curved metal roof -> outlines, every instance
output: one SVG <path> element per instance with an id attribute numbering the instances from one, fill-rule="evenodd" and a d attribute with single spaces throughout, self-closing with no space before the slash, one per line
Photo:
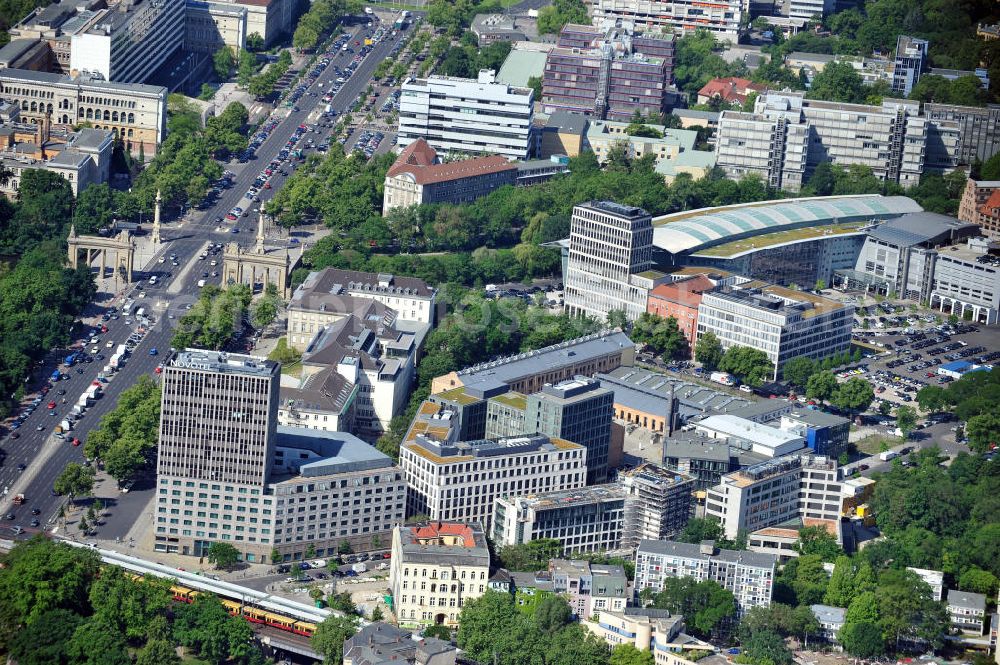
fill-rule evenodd
<path id="1" fill-rule="evenodd" d="M 675 254 L 684 253 L 741 238 L 793 228 L 863 220 L 886 220 L 908 213 L 919 212 L 923 209 L 912 199 L 903 196 L 858 195 L 852 196 L 816 197 L 698 209 L 654 218 L 654 246 Z"/>

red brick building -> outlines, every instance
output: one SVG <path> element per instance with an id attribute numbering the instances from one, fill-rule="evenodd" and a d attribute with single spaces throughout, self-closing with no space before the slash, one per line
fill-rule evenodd
<path id="1" fill-rule="evenodd" d="M 693 354 L 696 341 L 698 309 L 701 302 L 701 294 L 714 288 L 714 283 L 704 275 L 695 275 L 682 280 L 656 286 L 649 294 L 647 301 L 647 312 L 662 318 L 673 316 L 677 321 L 680 329 L 688 341 Z"/>

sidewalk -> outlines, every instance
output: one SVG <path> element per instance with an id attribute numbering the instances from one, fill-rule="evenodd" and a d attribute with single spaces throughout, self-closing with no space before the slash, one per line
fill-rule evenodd
<path id="1" fill-rule="evenodd" d="M 214 576 L 227 581 L 234 581 L 274 574 L 274 567 L 269 564 L 244 564 L 246 568 L 230 571 L 218 570 L 204 558 L 200 559 L 192 556 L 155 551 L 154 514 L 155 492 L 150 495 L 146 506 L 125 537 L 119 540 L 96 537 L 81 538 L 73 533 L 71 528 L 63 535 L 73 540 L 95 543 L 99 548 L 115 551 L 126 555 L 138 557 L 153 562 L 191 572 L 201 573 L 207 576 Z"/>

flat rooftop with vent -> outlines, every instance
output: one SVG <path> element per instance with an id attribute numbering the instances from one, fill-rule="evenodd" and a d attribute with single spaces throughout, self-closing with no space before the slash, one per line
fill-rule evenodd
<path id="1" fill-rule="evenodd" d="M 635 356 L 635 345 L 625 334 L 618 331 L 607 330 L 529 352 L 501 358 L 437 377 L 432 381 L 431 393 L 440 393 L 456 387 L 477 388 L 483 392 L 503 388 L 527 394 L 541 391 L 544 386 L 573 378 L 578 375 L 589 376 L 596 372 L 611 371 L 623 365 L 632 366 Z"/>
<path id="2" fill-rule="evenodd" d="M 257 376 L 268 376 L 276 372 L 279 366 L 276 362 L 248 355 L 196 349 L 187 349 L 176 353 L 168 362 L 168 365 L 179 368 L 199 370 L 216 373 L 239 374 Z"/>

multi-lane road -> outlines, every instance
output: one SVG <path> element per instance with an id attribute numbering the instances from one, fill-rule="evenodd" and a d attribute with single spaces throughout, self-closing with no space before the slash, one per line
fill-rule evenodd
<path id="1" fill-rule="evenodd" d="M 105 413 L 113 409 L 122 390 L 134 384 L 141 374 L 153 374 L 163 355 L 169 351 L 174 325 L 198 296 L 198 282 L 205 272 L 222 271 L 198 257 L 209 243 L 254 243 L 256 214 L 236 220 L 237 234 L 219 230 L 215 220 L 235 206 L 249 207 L 244 195 L 260 172 L 276 156 L 299 125 L 307 123 L 333 78 L 337 77 L 333 66 L 345 67 L 354 56 L 340 51 L 296 104 L 257 150 L 255 161 L 228 166 L 235 173 L 231 187 L 226 189 L 210 208 L 188 214 L 182 223 L 166 225 L 162 233 L 164 241 L 146 272 L 138 272 L 135 279 L 145 281 L 145 297 L 136 301 L 136 307 L 144 307 L 156 317 L 156 322 L 125 364 L 105 387 L 105 393 L 75 426 L 73 436 L 85 441 L 87 435 Z M 81 393 L 94 381 L 106 362 L 94 362 L 65 370 L 73 378 L 59 382 L 21 427 L 17 440 L 5 434 L 0 446 L 7 455 L 0 470 L 0 491 L 8 489 L 8 495 L 1 498 L 3 535 L 9 535 L 11 527 L 20 526 L 27 536 L 39 530 L 30 527 L 32 509 L 38 508 L 42 528 L 54 519 L 64 498 L 52 495 L 53 482 L 69 462 L 84 463 L 83 448 L 50 438 L 53 429 L 69 412 Z M 409 31 L 401 31 L 393 37 L 391 32 L 374 46 L 333 99 L 332 108 L 342 112 L 369 85 L 374 68 Z M 99 537 L 107 539 L 124 536 L 147 504 L 153 487 L 139 483 L 127 494 L 118 493 L 109 508 L 107 523 L 99 529 Z M 107 321 L 108 332 L 100 336 L 101 353 L 109 358 L 114 349 L 106 349 L 106 341 L 122 344 L 133 331 L 124 316 Z M 371 35 L 379 25 L 368 28 L 364 21 L 349 28 L 352 43 Z M 16 488 L 27 497 L 23 506 L 13 507 L 9 501 L 19 480 L 24 485 L 23 473 L 31 479 L 25 486 Z M 52 359 L 38 375 L 46 376 L 59 366 L 66 353 L 52 353 Z M 331 130 L 315 125 L 316 133 L 305 134 L 319 144 Z M 277 171 L 271 179 L 272 193 L 286 180 Z M 92 306 L 84 316 L 99 316 L 106 310 Z M 173 266 L 169 258 L 160 264 L 158 257 L 176 255 L 179 266 Z M 45 407 L 50 399 L 58 403 L 53 417 Z M 148 286 L 148 276 L 158 275 L 158 286 Z M 66 404 L 62 404 L 56 389 L 66 389 Z M 52 452 L 37 460 L 43 448 Z M 14 520 L 5 519 L 8 512 L 14 513 Z M 17 467 L 22 463 L 28 468 L 22 472 Z M 154 347 L 159 353 L 155 356 L 149 354 Z"/>

